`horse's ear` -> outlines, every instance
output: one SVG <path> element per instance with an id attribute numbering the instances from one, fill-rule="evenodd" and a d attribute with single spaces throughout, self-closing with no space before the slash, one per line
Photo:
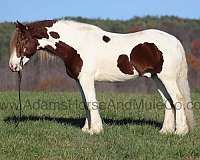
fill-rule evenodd
<path id="1" fill-rule="evenodd" d="M 29 29 L 28 28 L 27 26 L 23 24 L 18 21 L 16 23 L 16 29 L 21 31 L 24 32 Z"/>

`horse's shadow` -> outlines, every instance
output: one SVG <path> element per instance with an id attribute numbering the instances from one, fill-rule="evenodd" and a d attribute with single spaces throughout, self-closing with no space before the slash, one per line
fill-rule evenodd
<path id="1" fill-rule="evenodd" d="M 55 122 L 59 124 L 68 125 L 70 125 L 81 128 L 84 124 L 85 118 L 67 118 L 59 117 L 41 116 L 33 116 L 31 115 L 27 116 L 23 115 L 21 118 L 18 116 L 13 116 L 7 117 L 3 120 L 7 123 L 11 123 L 16 124 L 19 122 L 32 121 L 50 121 Z M 107 118 L 103 118 L 103 122 L 108 125 L 119 125 L 117 126 L 130 124 L 135 125 L 148 125 L 153 126 L 159 128 L 161 128 L 162 124 L 159 122 L 152 120 L 139 119 L 135 120 L 128 118 L 116 120 Z"/>

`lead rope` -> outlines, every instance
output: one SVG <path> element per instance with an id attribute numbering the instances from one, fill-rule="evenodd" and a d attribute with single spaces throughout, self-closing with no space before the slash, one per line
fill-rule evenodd
<path id="1" fill-rule="evenodd" d="M 20 109 L 19 116 L 17 119 L 17 122 L 15 127 L 17 127 L 18 126 L 20 121 L 21 121 L 22 114 L 22 110 L 21 95 L 21 83 L 22 75 L 22 71 L 18 71 L 17 74 L 18 72 L 18 93 L 19 105 Z M 20 66 L 23 67 L 23 56 L 20 60 Z"/>

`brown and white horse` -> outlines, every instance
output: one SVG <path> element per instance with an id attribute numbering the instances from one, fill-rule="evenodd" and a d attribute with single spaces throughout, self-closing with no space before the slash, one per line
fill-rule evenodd
<path id="1" fill-rule="evenodd" d="M 97 103 L 94 84 L 95 81 L 125 81 L 140 76 L 148 77 L 153 79 L 157 85 L 158 90 L 166 104 L 164 123 L 161 132 L 168 133 L 185 134 L 192 130 L 193 126 L 193 114 L 191 106 L 190 89 L 188 83 L 187 73 L 188 69 L 185 56 L 185 52 L 179 40 L 173 36 L 161 31 L 152 29 L 128 34 L 119 34 L 107 32 L 95 26 L 87 24 L 71 21 L 57 20 L 48 20 L 44 21 L 40 21 L 24 25 L 17 21 L 16 30 L 11 41 L 11 55 L 9 63 L 11 71 L 18 71 L 22 70 L 22 66 L 26 64 L 31 57 L 39 50 L 45 50 L 61 58 L 64 62 L 67 74 L 72 78 L 76 80 L 82 94 L 86 112 L 86 119 L 85 124 L 82 130 L 91 134 L 98 133 L 103 130 L 101 118 L 99 114 L 99 108 L 95 106 Z"/>

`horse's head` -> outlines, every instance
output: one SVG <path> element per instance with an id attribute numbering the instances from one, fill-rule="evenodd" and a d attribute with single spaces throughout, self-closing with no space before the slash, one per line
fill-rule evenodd
<path id="1" fill-rule="evenodd" d="M 16 30 L 14 33 L 10 43 L 10 55 L 9 66 L 12 71 L 18 71 L 22 70 L 23 65 L 27 63 L 28 62 L 30 57 L 37 51 L 38 42 L 36 38 L 34 38 L 29 30 L 28 26 L 22 24 L 18 22 L 16 24 Z"/>

